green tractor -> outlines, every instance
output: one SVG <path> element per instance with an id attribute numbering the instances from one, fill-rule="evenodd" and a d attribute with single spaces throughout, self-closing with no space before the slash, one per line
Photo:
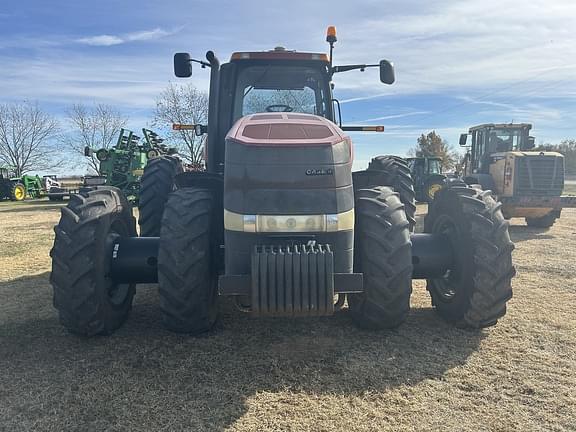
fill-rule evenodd
<path id="1" fill-rule="evenodd" d="M 96 157 L 100 163 L 101 176 L 94 176 L 86 178 L 86 186 L 104 185 L 117 187 L 125 194 L 130 202 L 139 202 L 140 179 L 149 160 L 165 154 L 176 154 L 176 149 L 165 146 L 162 139 L 154 131 L 142 129 L 145 140 L 141 145 L 140 138 L 131 131 L 122 128 L 116 145 L 109 149 L 102 148 L 95 151 Z M 85 150 L 85 156 L 92 156 L 93 152 L 88 146 Z"/>
<path id="2" fill-rule="evenodd" d="M 414 188 L 417 201 L 424 202 L 431 202 L 438 191 L 442 189 L 446 182 L 447 177 L 442 173 L 441 158 L 435 157 L 416 157 L 407 159 L 408 163 L 414 183 Z"/>
<path id="3" fill-rule="evenodd" d="M 93 176 L 85 176 L 82 187 L 112 186 L 121 190 L 131 203 L 139 202 L 141 178 L 148 161 L 166 155 L 173 155 L 177 152 L 175 148 L 167 147 L 156 133 L 147 129 L 142 129 L 144 137 L 144 142 L 140 142 L 141 138 L 128 129 L 121 129 L 117 143 L 110 149 L 103 148 L 95 150 L 86 146 L 84 153 L 86 157 L 90 157 L 94 154 L 99 162 L 101 175 Z M 60 200 L 80 191 L 67 189 L 57 186 L 49 188 L 48 195 L 51 200 Z"/>
<path id="4" fill-rule="evenodd" d="M 0 200 L 7 199 L 14 201 L 21 201 L 27 198 L 41 198 L 43 191 L 43 184 L 42 180 L 39 176 L 25 175 L 19 177 L 13 176 L 8 168 L 0 168 Z"/>

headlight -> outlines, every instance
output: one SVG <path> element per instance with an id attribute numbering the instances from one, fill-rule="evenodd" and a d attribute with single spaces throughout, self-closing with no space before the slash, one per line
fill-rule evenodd
<path id="1" fill-rule="evenodd" d="M 354 226 L 354 209 L 339 214 L 319 215 L 241 215 L 224 209 L 224 221 L 225 229 L 233 231 L 252 232 L 279 232 L 283 233 L 298 232 L 331 232 L 348 230 L 352 230 Z"/>

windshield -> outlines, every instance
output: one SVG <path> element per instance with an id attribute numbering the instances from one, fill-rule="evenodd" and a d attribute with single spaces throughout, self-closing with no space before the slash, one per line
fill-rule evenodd
<path id="1" fill-rule="evenodd" d="M 441 168 L 440 161 L 438 160 L 429 160 L 429 164 L 428 171 L 429 174 L 441 174 Z"/>
<path id="2" fill-rule="evenodd" d="M 326 78 L 319 69 L 301 66 L 295 66 L 287 67 L 283 65 L 274 66 L 269 65 L 247 67 L 240 72 L 236 92 L 234 115 L 235 119 L 251 114 L 263 112 L 295 112 L 312 114 L 327 117 L 327 109 L 329 101 L 326 92 Z"/>
<path id="3" fill-rule="evenodd" d="M 489 152 L 500 152 L 511 151 L 520 149 L 520 143 L 522 135 L 522 131 L 517 129 L 494 129 L 490 131 L 489 140 Z"/>

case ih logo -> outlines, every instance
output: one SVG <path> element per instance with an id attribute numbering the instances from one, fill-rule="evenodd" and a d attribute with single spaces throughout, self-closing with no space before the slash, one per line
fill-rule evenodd
<path id="1" fill-rule="evenodd" d="M 306 171 L 306 175 L 311 176 L 333 175 L 334 175 L 334 173 L 333 169 L 329 168 L 330 169 L 309 169 Z"/>

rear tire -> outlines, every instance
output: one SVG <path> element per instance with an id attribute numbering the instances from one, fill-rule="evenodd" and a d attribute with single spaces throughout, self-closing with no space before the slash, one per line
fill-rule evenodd
<path id="1" fill-rule="evenodd" d="M 556 213 L 552 212 L 542 217 L 532 218 L 528 217 L 524 219 L 529 227 L 540 228 L 548 228 L 554 225 L 557 218 Z"/>
<path id="2" fill-rule="evenodd" d="M 349 309 L 355 322 L 359 327 L 376 330 L 396 327 L 404 321 L 409 312 L 412 287 L 412 262 L 409 224 L 406 218 L 404 207 L 396 193 L 387 187 L 378 187 L 371 189 L 361 189 L 356 192 L 356 210 L 357 218 L 355 230 L 355 248 L 354 271 L 364 273 L 364 292 L 360 294 L 348 294 Z"/>
<path id="3" fill-rule="evenodd" d="M 213 244 L 214 220 L 214 205 L 212 193 L 207 189 L 187 188 L 175 191 L 168 199 L 162 220 L 158 262 L 158 274 L 160 301 L 164 324 L 170 331 L 197 334 L 210 330 L 216 321 L 218 309 L 217 304 L 217 285 L 218 273 L 215 269 Z"/>
<path id="4" fill-rule="evenodd" d="M 416 211 L 416 204 L 413 180 L 411 174 L 410 170 L 405 159 L 395 156 L 379 156 L 372 159 L 368 166 L 368 171 L 376 172 L 382 175 L 378 183 L 370 186 L 388 186 L 393 188 L 399 195 L 400 201 L 404 204 L 406 216 L 410 226 L 411 233 L 416 225 L 415 215 Z"/>
<path id="5" fill-rule="evenodd" d="M 140 237 L 158 237 L 160 234 L 160 229 L 163 211 L 169 194 L 176 189 L 174 181 L 175 176 L 183 171 L 181 163 L 176 157 L 170 156 L 162 156 L 149 161 L 144 170 L 140 185 L 139 201 L 138 205 L 139 211 L 139 218 L 138 223 L 140 227 Z"/>
<path id="6" fill-rule="evenodd" d="M 109 272 L 113 240 L 117 237 L 137 237 L 135 223 L 130 204 L 117 188 L 105 187 L 100 189 L 72 196 L 67 206 L 62 208 L 60 221 L 55 228 L 56 237 L 50 254 L 52 258 L 52 272 L 50 278 L 54 291 L 54 305 L 58 311 L 61 324 L 72 333 L 88 336 L 111 333 L 123 324 L 130 311 L 135 290 L 135 285 L 115 284 L 107 276 Z"/>
<path id="7" fill-rule="evenodd" d="M 455 267 L 442 278 L 427 280 L 427 288 L 431 295 L 433 305 L 442 317 L 460 327 L 481 328 L 493 325 L 506 313 L 506 303 L 512 296 L 511 280 L 515 274 L 512 258 L 513 244 L 510 239 L 507 222 L 504 218 L 500 209 L 502 205 L 493 199 L 489 191 L 482 191 L 469 187 L 453 187 L 440 190 L 430 205 L 424 228 L 425 233 L 443 233 L 450 239 L 454 251 Z"/>

